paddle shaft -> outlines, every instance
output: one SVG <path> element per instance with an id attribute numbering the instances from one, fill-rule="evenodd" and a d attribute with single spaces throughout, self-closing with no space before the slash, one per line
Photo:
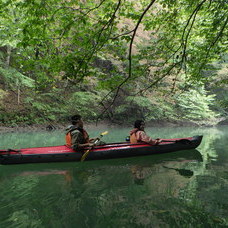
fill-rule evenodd
<path id="1" fill-rule="evenodd" d="M 81 160 L 82 161 L 84 161 L 86 157 L 87 157 L 89 153 L 93 148 L 95 146 L 93 146 L 89 149 L 82 155 Z M 95 140 L 94 145 L 96 145 L 96 144 L 103 136 L 101 133 L 100 137 Z"/>
<path id="2" fill-rule="evenodd" d="M 87 150 L 84 154 L 85 154 L 92 150 L 94 146 L 92 146 L 93 147 L 89 147 L 91 148 Z M 99 138 L 100 139 L 96 139 L 94 143 L 94 145 L 101 139 Z"/>

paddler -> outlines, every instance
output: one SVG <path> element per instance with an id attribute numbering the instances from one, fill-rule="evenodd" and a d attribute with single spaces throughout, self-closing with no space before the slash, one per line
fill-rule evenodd
<path id="1" fill-rule="evenodd" d="M 130 143 L 135 144 L 135 143 L 144 142 L 153 145 L 158 145 L 161 141 L 162 140 L 158 138 L 156 139 L 155 140 L 148 136 L 144 130 L 145 128 L 145 122 L 142 120 L 136 120 L 134 124 L 134 130 L 133 128 L 130 132 Z"/>
<path id="2" fill-rule="evenodd" d="M 84 123 L 81 116 L 81 115 L 78 115 L 78 114 L 71 117 L 71 121 L 72 125 L 68 126 L 66 129 L 66 135 L 65 137 L 66 141 L 66 145 L 74 149 L 75 150 L 79 150 L 84 148 L 85 147 L 93 147 L 94 145 L 94 140 L 95 142 L 96 138 L 89 138 L 89 136 L 87 132 L 84 128 Z"/>

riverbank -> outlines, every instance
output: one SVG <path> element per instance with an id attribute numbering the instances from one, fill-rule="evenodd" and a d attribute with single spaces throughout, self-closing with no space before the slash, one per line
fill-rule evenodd
<path id="1" fill-rule="evenodd" d="M 9 132 L 27 132 L 46 131 L 63 130 L 70 124 L 67 122 L 63 123 L 49 123 L 41 124 L 27 125 L 5 126 L 0 126 L 0 133 Z M 224 119 L 219 122 L 217 120 L 217 124 L 212 124 L 198 123 L 183 121 L 158 121 L 160 120 L 154 121 L 156 120 L 146 122 L 146 127 L 162 127 L 160 128 L 167 127 L 188 127 L 192 126 L 199 127 L 208 127 L 224 125 L 228 125 L 228 119 Z M 89 122 L 85 122 L 84 125 L 86 129 L 106 129 L 110 128 L 127 127 L 132 128 L 133 126 L 133 122 L 132 124 L 128 123 L 115 123 L 108 121 L 99 121 L 101 122 L 93 123 Z"/>
<path id="2" fill-rule="evenodd" d="M 70 123 L 68 122 L 64 122 L 66 123 L 47 123 L 43 124 L 25 125 L 7 126 L 0 126 L 0 133 L 5 132 L 25 132 L 29 131 L 30 132 L 43 131 L 47 131 L 64 130 Z M 85 122 L 84 124 L 85 128 L 89 129 L 100 128 L 104 128 L 117 127 L 122 126 L 121 124 L 117 124 L 105 121 L 101 121 L 103 122 L 93 123 L 88 122 L 90 123 Z M 128 125 L 124 125 L 127 127 L 128 127 Z"/>

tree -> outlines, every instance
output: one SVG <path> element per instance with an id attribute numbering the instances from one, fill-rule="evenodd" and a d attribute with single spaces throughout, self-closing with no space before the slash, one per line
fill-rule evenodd
<path id="1" fill-rule="evenodd" d="M 2 42 L 1 46 L 7 45 L 16 49 L 14 56 L 18 57 L 9 64 L 28 77 L 36 80 L 36 90 L 50 90 L 58 80 L 77 84 L 92 80 L 96 81 L 94 89 L 106 89 L 110 91 L 101 102 L 107 111 L 113 105 L 120 92 L 140 94 L 152 88 L 154 89 L 171 79 L 172 83 L 169 83 L 170 91 L 175 91 L 178 79 L 184 74 L 186 81 L 201 81 L 205 83 L 209 78 L 202 73 L 208 68 L 208 63 L 220 58 L 221 53 L 227 53 L 227 11 L 228 7 L 227 0 L 208 1 L 204 0 L 193 1 L 189 0 L 141 0 L 137 1 L 125 0 L 91 0 L 83 1 L 73 0 L 69 1 L 53 0 L 15 0 L 2 0 L 1 5 L 1 29 L 4 33 L 0 34 Z M 134 87 L 138 81 L 147 81 L 139 87 Z M 111 97 L 113 101 L 109 102 Z M 106 66 L 107 62 L 111 63 Z"/>

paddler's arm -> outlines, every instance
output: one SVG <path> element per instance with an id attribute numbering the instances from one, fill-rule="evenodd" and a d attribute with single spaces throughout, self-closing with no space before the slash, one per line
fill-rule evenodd
<path id="1" fill-rule="evenodd" d="M 83 140 L 83 135 L 78 131 L 74 131 L 76 132 L 72 132 L 72 148 L 75 150 L 79 149 L 83 149 L 85 147 L 90 147 L 94 146 L 94 144 L 90 142 L 82 144 L 80 142 L 84 141 Z"/>
<path id="2" fill-rule="evenodd" d="M 78 144 L 77 147 L 80 148 L 89 147 L 93 147 L 94 145 L 94 143 L 87 143 L 83 144 Z"/>
<path id="3" fill-rule="evenodd" d="M 144 131 L 140 131 L 139 134 L 140 140 L 149 144 L 154 145 L 158 145 L 161 141 L 162 140 L 158 139 L 155 140 L 148 136 Z"/>
<path id="4" fill-rule="evenodd" d="M 89 141 L 91 143 L 93 143 L 97 140 L 99 140 L 99 138 L 90 138 Z"/>

